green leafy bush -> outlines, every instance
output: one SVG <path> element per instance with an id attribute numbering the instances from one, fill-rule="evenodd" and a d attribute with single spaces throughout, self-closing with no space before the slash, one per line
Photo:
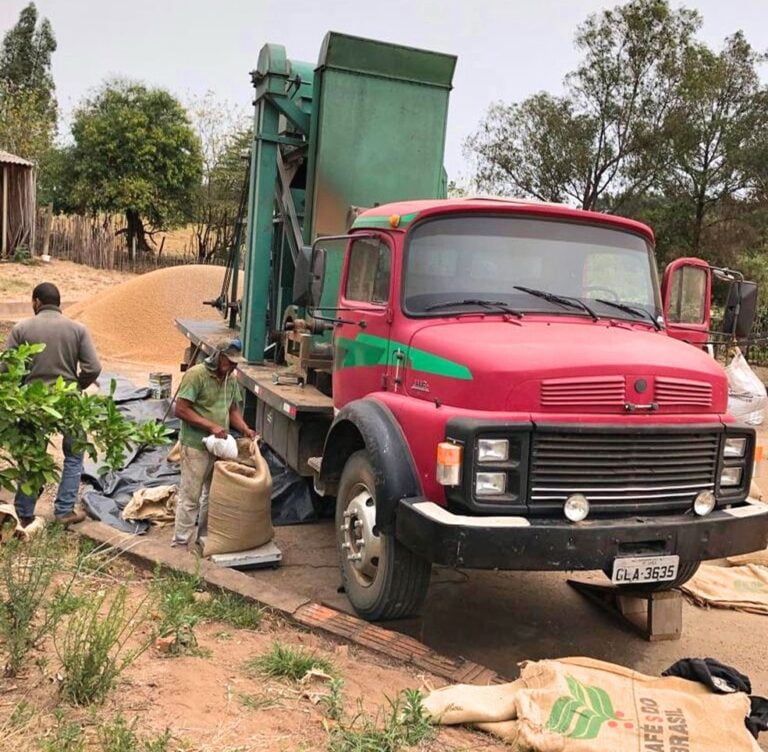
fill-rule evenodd
<path id="1" fill-rule="evenodd" d="M 81 393 L 76 384 L 66 383 L 60 377 L 53 385 L 38 381 L 24 383 L 30 359 L 45 348 L 40 344 L 25 344 L 0 353 L 0 462 L 6 466 L 0 469 L 0 486 L 13 492 L 19 483 L 24 493 L 33 494 L 46 484 L 57 480 L 59 472 L 53 459 L 48 453 L 49 442 L 55 434 L 66 433 L 74 437 L 74 450 L 84 452 L 95 461 L 101 454 L 105 468 L 112 469 L 121 467 L 128 448 L 133 445 L 158 445 L 168 443 L 167 428 L 154 421 L 137 424 L 125 418 L 118 410 L 111 395 Z"/>

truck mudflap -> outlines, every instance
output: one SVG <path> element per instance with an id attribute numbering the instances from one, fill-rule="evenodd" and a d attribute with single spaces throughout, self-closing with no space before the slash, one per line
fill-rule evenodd
<path id="1" fill-rule="evenodd" d="M 560 571 L 606 569 L 617 556 L 678 554 L 681 561 L 696 561 L 720 558 L 764 549 L 768 544 L 768 504 L 753 500 L 700 517 L 689 514 L 649 516 L 637 516 L 627 519 L 595 519 L 573 524 L 564 519 L 505 516 L 484 517 L 455 514 L 425 498 L 404 498 L 399 503 L 396 527 L 397 538 L 415 553 L 434 563 L 450 566 L 480 569 Z"/>

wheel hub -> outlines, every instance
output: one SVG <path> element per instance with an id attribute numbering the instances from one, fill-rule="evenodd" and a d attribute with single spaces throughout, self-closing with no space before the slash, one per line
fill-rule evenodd
<path id="1" fill-rule="evenodd" d="M 364 487 L 359 487 L 350 501 L 344 513 L 344 520 L 340 527 L 340 531 L 342 535 L 342 554 L 347 560 L 362 583 L 368 585 L 375 578 L 381 550 L 381 537 L 375 532 L 376 516 L 376 510 L 375 501 L 370 492 Z"/>

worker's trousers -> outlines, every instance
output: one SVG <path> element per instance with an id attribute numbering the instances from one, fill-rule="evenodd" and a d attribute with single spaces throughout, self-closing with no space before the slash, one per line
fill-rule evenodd
<path id="1" fill-rule="evenodd" d="M 54 516 L 61 516 L 67 515 L 73 511 L 78 496 L 83 465 L 83 455 L 73 452 L 73 439 L 70 435 L 64 434 L 62 444 L 64 458 L 61 472 L 60 481 L 54 503 Z M 15 508 L 19 517 L 29 519 L 34 517 L 36 504 L 42 489 L 32 494 L 25 494 L 19 486 L 15 498 Z"/>
<path id="2" fill-rule="evenodd" d="M 181 477 L 175 517 L 174 544 L 185 545 L 191 540 L 196 524 L 198 528 L 197 535 L 198 540 L 207 533 L 208 499 L 215 457 L 204 449 L 198 449 L 182 445 L 180 466 L 181 470 Z"/>

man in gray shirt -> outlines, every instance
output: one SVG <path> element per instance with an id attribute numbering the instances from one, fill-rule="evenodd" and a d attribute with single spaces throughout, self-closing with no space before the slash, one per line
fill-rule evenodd
<path id="1" fill-rule="evenodd" d="M 32 303 L 35 316 L 17 323 L 11 331 L 5 349 L 10 349 L 22 344 L 45 344 L 45 350 L 33 357 L 26 382 L 37 381 L 53 383 L 61 376 L 65 382 L 76 383 L 83 390 L 96 381 L 101 371 L 101 366 L 89 333 L 84 325 L 64 317 L 60 309 L 60 294 L 56 286 L 50 283 L 41 283 L 33 290 Z M 60 482 L 54 505 L 55 520 L 65 525 L 83 521 L 85 514 L 75 509 L 83 463 L 83 454 L 73 452 L 73 437 L 65 434 L 63 438 L 64 459 Z M 15 499 L 16 510 L 22 525 L 27 525 L 34 519 L 35 507 L 39 494 L 25 495 L 19 487 Z"/>

